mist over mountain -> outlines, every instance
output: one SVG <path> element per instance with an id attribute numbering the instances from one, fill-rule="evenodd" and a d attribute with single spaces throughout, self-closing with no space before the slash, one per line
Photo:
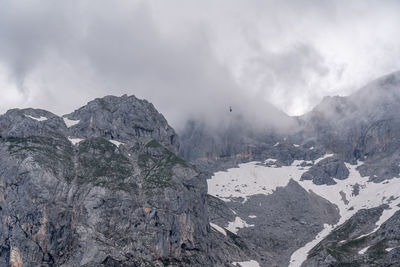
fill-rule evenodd
<path id="1" fill-rule="evenodd" d="M 0 215 L 1 265 L 15 267 L 40 265 L 45 266 L 335 266 L 343 264 L 358 266 L 387 266 L 399 264 L 400 231 L 398 227 L 400 200 L 398 191 L 400 170 L 399 116 L 397 112 L 400 102 L 400 74 L 396 72 L 375 80 L 348 97 L 327 97 L 309 113 L 299 117 L 291 117 L 270 105 L 261 108 L 265 113 L 247 113 L 234 106 L 227 110 L 219 124 L 212 118 L 192 119 L 177 133 L 150 102 L 126 95 L 97 98 L 78 109 L 61 117 L 42 109 L 13 109 L 0 116 Z"/>
<path id="2" fill-rule="evenodd" d="M 84 105 L 96 97 L 127 94 L 151 101 L 176 129 L 183 128 L 187 119 L 212 118 L 218 126 L 218 119 L 232 105 L 236 111 L 258 114 L 265 112 L 263 106 L 270 103 L 289 115 L 299 115 L 309 111 L 327 95 L 350 95 L 371 80 L 400 68 L 398 60 L 400 40 L 398 32 L 400 4 L 396 1 L 380 1 L 322 2 L 309 0 L 303 3 L 295 3 L 290 1 L 258 0 L 247 3 L 236 0 L 224 4 L 208 0 L 199 3 L 193 0 L 168 2 L 135 0 L 131 1 L 116 0 L 112 2 L 101 0 L 94 2 L 74 0 L 58 4 L 48 0 L 35 0 L 28 2 L 4 0 L 0 4 L 0 114 L 12 108 L 39 107 L 61 115 Z M 255 116 L 264 120 L 269 116 Z"/>
<path id="3" fill-rule="evenodd" d="M 399 71 L 373 81 L 348 97 L 326 97 L 311 112 L 299 117 L 291 117 L 297 124 L 283 132 L 276 132 L 270 129 L 260 132 L 254 131 L 243 122 L 240 127 L 213 132 L 203 125 L 190 122 L 186 130 L 181 135 L 181 155 L 190 160 L 211 176 L 208 185 L 209 194 L 224 201 L 213 205 L 210 212 L 212 221 L 232 231 L 235 224 L 238 235 L 259 248 L 260 253 L 267 252 L 272 253 L 277 266 L 335 266 L 339 264 L 348 264 L 356 266 L 387 266 L 398 263 L 397 240 L 398 230 L 391 221 L 398 220 L 397 186 L 400 173 L 399 162 L 399 117 L 398 113 L 400 85 Z M 321 209 L 306 203 L 313 193 L 326 199 L 331 204 Z M 228 216 L 221 212 L 225 209 L 231 209 L 235 213 Z M 319 200 L 313 200 L 314 205 L 325 205 Z M 394 234 L 390 237 L 386 237 L 387 230 Z M 304 190 L 305 196 L 297 195 Z M 259 261 L 260 266 L 269 266 Z M 335 215 L 335 207 L 339 213 Z"/>
<path id="4" fill-rule="evenodd" d="M 373 267 L 400 266 L 400 2 L 395 0 L 305 1 L 255 0 L 251 1 L 141 0 L 74 0 L 64 1 L 40 0 L 20 1 L 0 0 L 0 267 L 102 267 L 337 267 L 342 266 Z"/>

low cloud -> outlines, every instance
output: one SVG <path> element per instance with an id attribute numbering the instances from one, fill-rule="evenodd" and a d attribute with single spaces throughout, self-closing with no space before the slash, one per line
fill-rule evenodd
<path id="1" fill-rule="evenodd" d="M 261 1 L 245 2 L 236 0 L 227 2 L 199 1 L 79 1 L 73 0 L 61 3 L 50 1 L 22 1 L 0 0 L 0 113 L 12 107 L 35 107 L 48 109 L 60 115 L 72 111 L 94 98 L 110 94 L 116 95 L 133 94 L 140 98 L 146 98 L 160 110 L 175 127 L 181 127 L 188 118 L 203 118 L 216 125 L 229 115 L 229 107 L 261 124 L 280 124 L 282 114 L 273 108 L 270 103 L 290 114 L 299 114 L 311 109 L 324 95 L 349 94 L 371 79 L 400 68 L 400 63 L 396 60 L 400 55 L 399 15 L 400 10 L 398 2 L 360 1 L 327 3 L 319 1 Z"/>

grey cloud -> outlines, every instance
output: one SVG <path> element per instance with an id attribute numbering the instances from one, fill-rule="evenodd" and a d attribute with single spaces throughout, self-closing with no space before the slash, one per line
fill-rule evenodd
<path id="1" fill-rule="evenodd" d="M 70 27 L 75 25 L 71 22 L 73 18 L 69 17 L 67 6 L 59 3 L 48 1 L 42 6 L 39 1 L 31 1 L 27 2 L 17 1 L 0 1 L 0 62 L 7 65 L 11 70 L 12 74 L 20 89 L 24 89 L 24 79 L 33 68 L 35 68 L 42 58 L 53 49 L 60 49 L 64 42 L 73 35 L 74 29 Z"/>
<path id="2" fill-rule="evenodd" d="M 289 111 L 291 106 L 293 99 L 305 92 L 305 88 L 309 88 L 309 83 L 311 76 L 315 76 L 321 78 L 329 74 L 330 68 L 324 61 L 324 57 L 310 45 L 302 44 L 296 44 L 288 50 L 278 53 L 272 53 L 269 51 L 261 51 L 256 57 L 249 59 L 244 65 L 244 69 L 248 72 L 244 74 L 251 87 L 257 88 L 265 97 L 271 101 L 286 107 Z M 313 97 L 312 92 L 306 96 Z"/>
<path id="3" fill-rule="evenodd" d="M 291 113 L 308 110 L 320 100 L 324 94 L 351 93 L 362 83 L 367 82 L 373 72 L 377 76 L 400 67 L 394 60 L 400 52 L 393 48 L 400 43 L 400 39 L 395 36 L 390 39 L 376 32 L 381 29 L 388 33 L 394 31 L 393 23 L 398 21 L 394 15 L 399 6 L 394 2 L 389 1 L 384 9 L 379 1 L 369 1 L 368 6 L 360 0 L 348 4 L 341 2 L 301 1 L 256 1 L 252 2 L 234 1 L 227 2 L 201 1 L 95 1 L 18 1 L 0 0 L 0 84 L 9 84 L 8 90 L 0 88 L 0 93 L 12 91 L 14 84 L 20 90 L 14 101 L 0 99 L 0 108 L 2 112 L 14 106 L 31 106 L 49 109 L 59 114 L 67 113 L 94 98 L 110 94 L 132 94 L 152 101 L 174 126 L 181 126 L 186 119 L 195 116 L 210 119 L 216 125 L 226 117 L 229 106 L 260 123 L 278 123 L 280 116 L 270 105 L 268 101 Z M 367 34 L 378 40 L 377 47 L 372 46 Z M 354 35 L 359 39 L 345 41 L 341 38 Z M 361 10 L 366 11 L 367 19 L 356 12 Z M 360 57 L 354 57 L 354 51 L 360 51 Z M 374 49 L 368 50 L 363 41 Z M 372 67 L 369 63 L 375 60 L 376 64 Z"/>

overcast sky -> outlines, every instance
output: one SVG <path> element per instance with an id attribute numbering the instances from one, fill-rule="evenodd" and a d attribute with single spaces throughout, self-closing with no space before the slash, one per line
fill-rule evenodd
<path id="1" fill-rule="evenodd" d="M 34 107 L 47 109 L 60 115 L 70 112 L 94 98 L 110 94 L 116 95 L 131 94 L 150 100 L 175 127 L 191 115 L 206 116 L 226 110 L 231 104 L 234 108 L 254 110 L 259 115 L 269 111 L 259 107 L 269 102 L 291 115 L 299 115 L 311 109 L 326 95 L 348 95 L 369 81 L 380 76 L 400 69 L 400 1 L 344 1 L 220 0 L 176 0 L 142 1 L 98 0 L 38 1 L 0 0 L 0 114 L 13 107 Z"/>

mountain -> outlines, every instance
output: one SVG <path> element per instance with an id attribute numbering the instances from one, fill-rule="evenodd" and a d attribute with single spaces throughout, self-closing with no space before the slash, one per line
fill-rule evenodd
<path id="1" fill-rule="evenodd" d="M 398 164 L 400 157 L 399 151 L 400 145 L 399 139 L 400 129 L 400 115 L 397 111 L 400 107 L 400 72 L 396 72 L 374 81 L 348 97 L 326 97 L 314 110 L 300 118 L 304 128 L 304 136 L 322 144 L 334 152 L 342 155 L 344 159 L 354 163 L 357 159 L 365 162 L 361 170 L 364 176 L 369 176 L 378 181 L 396 176 L 400 171 Z"/>
<path id="2" fill-rule="evenodd" d="M 61 118 L 47 111 L 36 109 L 12 109 L 0 117 L 0 265 L 16 267 L 27 266 L 186 266 L 223 265 L 235 258 L 240 259 L 251 252 L 244 253 L 237 245 L 236 235 L 222 242 L 221 237 L 210 229 L 207 212 L 205 177 L 192 165 L 177 156 L 179 141 L 174 130 L 149 102 L 130 96 L 115 97 L 109 96 L 90 102 L 85 106 Z"/>
<path id="3" fill-rule="evenodd" d="M 280 149 L 274 147 L 277 141 L 285 134 L 289 131 L 295 131 L 298 127 L 296 119 L 288 116 L 270 104 L 264 103 L 263 111 L 255 113 L 235 110 L 231 113 L 228 109 L 225 114 L 220 115 L 216 113 L 215 117 L 219 118 L 219 122 L 215 125 L 211 124 L 204 120 L 195 119 L 189 120 L 179 133 L 181 145 L 179 151 L 179 155 L 187 160 L 192 162 L 205 173 L 210 174 L 223 168 L 227 168 L 235 166 L 239 163 L 246 162 L 253 160 L 260 160 L 280 154 Z M 288 158 L 282 158 L 282 161 L 291 161 L 290 155 Z"/>
<path id="4" fill-rule="evenodd" d="M 185 131 L 180 132 L 182 156 L 196 165 L 209 175 L 208 192 L 218 204 L 210 207 L 210 222 L 224 228 L 232 230 L 247 242 L 254 245 L 260 254 L 269 252 L 276 261 L 277 266 L 400 266 L 398 243 L 400 231 L 396 225 L 399 216 L 400 194 L 397 190 L 400 186 L 399 114 L 400 100 L 400 72 L 387 75 L 372 82 L 348 97 L 326 97 L 310 112 L 302 116 L 293 118 L 297 123 L 289 130 L 281 132 L 251 130 L 245 123 L 239 123 L 236 131 L 231 129 L 214 134 L 206 127 L 199 122 L 190 122 Z M 217 140 L 232 140 L 237 132 L 237 136 L 228 150 L 218 150 L 218 145 L 224 148 L 226 143 Z M 220 210 L 231 210 L 234 215 L 227 216 Z M 187 151 L 196 151 L 199 155 L 193 158 Z M 216 145 L 206 147 L 203 143 Z M 251 140 L 248 144 L 241 140 Z M 259 266 L 269 266 L 259 262 Z M 206 148 L 201 154 L 197 152 Z"/>
<path id="5" fill-rule="evenodd" d="M 299 117 L 290 117 L 269 105 L 264 107 L 267 112 L 244 113 L 236 107 L 221 116 L 222 120 L 216 123 L 217 113 L 212 124 L 205 120 L 192 119 L 177 133 L 151 103 L 131 96 L 97 98 L 73 112 L 60 117 L 48 111 L 37 109 L 13 109 L 0 116 L 0 266 L 236 266 L 400 266 L 400 141 L 400 73 L 394 73 L 375 80 L 349 97 L 327 97 L 309 113 Z"/>

